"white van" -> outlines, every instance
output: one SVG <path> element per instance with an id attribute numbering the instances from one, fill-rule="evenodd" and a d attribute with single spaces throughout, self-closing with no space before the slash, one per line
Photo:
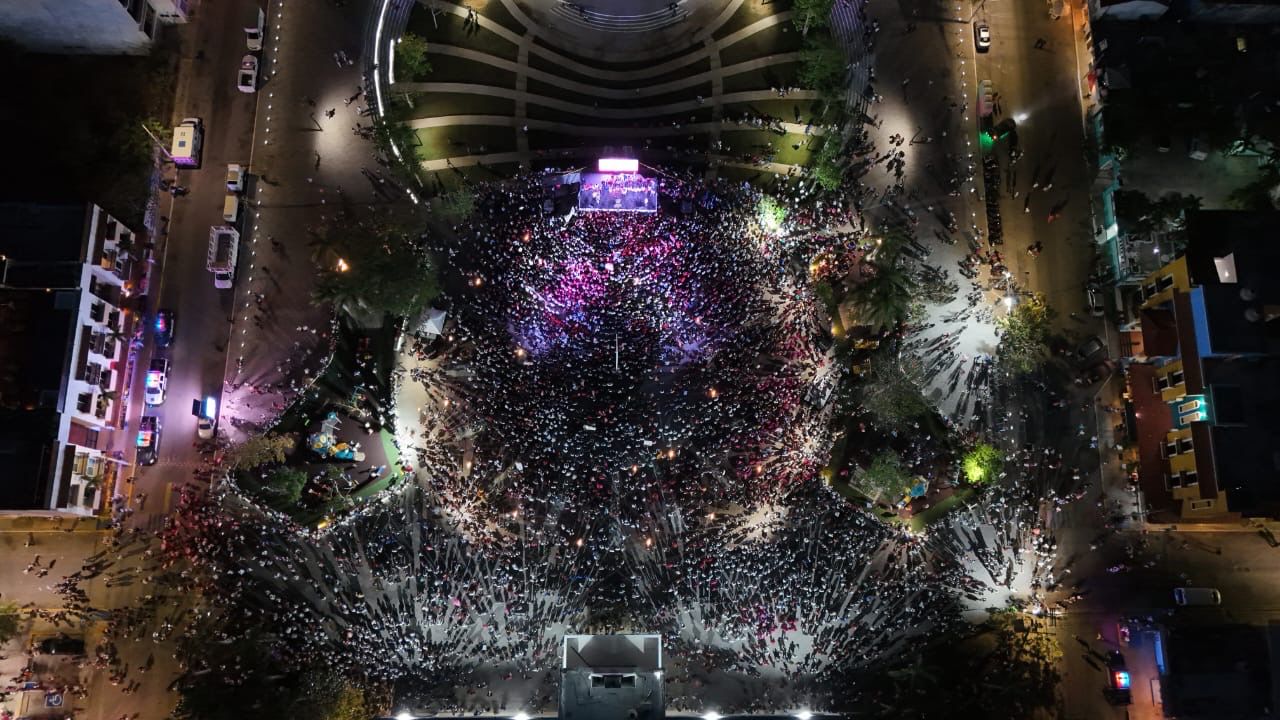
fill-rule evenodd
<path id="1" fill-rule="evenodd" d="M 200 165 L 203 135 L 203 126 L 200 118 L 185 118 L 178 126 L 174 128 L 172 146 L 170 156 L 176 166 L 187 168 L 198 168 Z"/>
<path id="2" fill-rule="evenodd" d="M 224 197 L 223 218 L 228 224 L 237 224 L 239 209 L 239 199 L 237 195 L 229 193 Z"/>
<path id="3" fill-rule="evenodd" d="M 1221 604 L 1221 595 L 1217 589 L 1206 588 L 1180 587 L 1174 589 L 1173 593 L 1176 604 L 1180 606 L 1216 606 Z"/>

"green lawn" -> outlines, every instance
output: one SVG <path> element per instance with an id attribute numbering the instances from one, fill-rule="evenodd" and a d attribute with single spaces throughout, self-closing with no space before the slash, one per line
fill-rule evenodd
<path id="1" fill-rule="evenodd" d="M 778 118 L 785 122 L 796 122 L 796 109 L 800 114 L 800 122 L 809 122 L 813 117 L 820 101 L 814 100 L 806 100 L 778 97 L 772 97 L 767 100 L 739 103 L 729 103 L 724 106 L 724 117 L 733 117 L 740 116 L 746 113 L 760 113 Z"/>
<path id="2" fill-rule="evenodd" d="M 429 51 L 428 56 L 432 69 L 422 80 L 428 82 L 436 82 L 473 83 L 503 88 L 514 89 L 516 85 L 516 73 L 498 68 L 480 61 L 475 61 L 446 54 L 435 53 Z"/>
<path id="3" fill-rule="evenodd" d="M 488 154 L 514 151 L 516 147 L 515 133 L 512 128 L 492 126 L 474 126 L 469 125 L 418 129 L 415 132 L 420 143 L 417 148 L 418 157 L 425 160 L 475 154 Z"/>
<path id="4" fill-rule="evenodd" d="M 430 11 L 425 6 L 417 5 L 410 16 L 407 31 L 425 38 L 429 44 L 440 43 L 471 49 L 514 61 L 518 58 L 518 47 L 489 30 L 481 29 L 468 30 L 463 27 L 464 18 L 449 14 L 439 14 L 436 19 L 438 28 L 433 25 Z"/>
<path id="5" fill-rule="evenodd" d="M 796 82 L 795 77 L 799 66 L 799 62 L 785 62 L 758 69 L 726 76 L 723 81 L 723 89 L 725 93 L 762 90 L 768 90 L 773 88 L 795 86 Z"/>
<path id="6" fill-rule="evenodd" d="M 676 91 L 653 95 L 616 98 L 598 97 L 537 80 L 529 79 L 527 86 L 528 92 L 554 99 L 595 107 L 615 109 L 626 109 L 652 107 L 681 102 L 693 102 L 700 95 L 705 99 L 711 97 L 711 82 L 705 82 Z"/>
<path id="7" fill-rule="evenodd" d="M 619 71 L 642 70 L 676 59 L 693 55 L 700 50 L 701 46 L 688 47 L 676 52 L 646 60 L 642 60 L 622 62 L 609 62 L 577 55 L 565 48 L 552 45 L 540 37 L 535 39 L 535 44 L 549 49 L 571 60 L 590 66 Z"/>
<path id="8" fill-rule="evenodd" d="M 721 140 L 731 149 L 725 152 L 761 154 L 768 152 L 763 146 L 768 144 L 775 153 L 774 162 L 797 165 L 803 165 L 808 162 L 811 154 L 810 150 L 804 143 L 812 139 L 801 134 L 793 134 L 779 135 L 769 131 L 743 128 L 739 130 L 730 126 L 722 130 Z M 798 144 L 802 145 L 798 149 L 794 146 Z"/>
<path id="9" fill-rule="evenodd" d="M 913 531 L 919 532 L 940 519 L 952 510 L 966 503 L 976 492 L 972 487 L 965 487 L 957 490 L 954 494 L 939 502 L 934 504 L 924 511 L 913 516 L 910 521 L 910 526 Z"/>
<path id="10" fill-rule="evenodd" d="M 603 80 L 598 76 L 582 74 L 562 66 L 558 63 L 535 52 L 530 52 L 529 57 L 529 67 L 541 70 L 565 79 L 583 83 L 626 89 L 645 87 L 686 77 L 710 70 L 710 58 L 703 57 L 673 71 L 635 80 Z M 589 63 L 593 67 L 598 67 L 598 63 Z"/>
<path id="11" fill-rule="evenodd" d="M 531 102 L 527 107 L 528 117 L 535 119 L 548 120 L 586 126 L 631 128 L 636 127 L 668 126 L 673 122 L 685 123 L 698 122 L 708 122 L 711 118 L 711 110 L 709 106 L 702 106 L 690 112 L 633 119 L 611 119 L 570 113 L 550 108 Z"/>
<path id="12" fill-rule="evenodd" d="M 513 115 L 515 110 L 515 100 L 490 96 L 459 93 L 415 93 L 411 95 L 414 105 L 410 115 L 415 118 L 423 118 L 456 115 L 474 114 L 481 115 Z"/>

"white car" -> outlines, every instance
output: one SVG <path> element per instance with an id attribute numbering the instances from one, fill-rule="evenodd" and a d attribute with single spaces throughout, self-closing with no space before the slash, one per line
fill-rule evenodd
<path id="1" fill-rule="evenodd" d="M 260 9 L 256 9 L 256 22 L 254 26 L 244 28 L 247 49 L 254 52 L 261 51 L 263 47 L 263 37 L 265 25 L 265 13 Z"/>
<path id="2" fill-rule="evenodd" d="M 147 406 L 157 406 L 164 403 L 167 389 L 167 375 L 169 364 L 167 359 L 156 358 L 151 361 L 145 379 L 145 386 L 144 401 Z"/>
<path id="3" fill-rule="evenodd" d="M 206 397 L 199 406 L 199 412 L 197 418 L 197 437 L 202 440 L 212 439 L 216 433 L 217 415 L 217 400 L 212 397 Z"/>
<path id="4" fill-rule="evenodd" d="M 200 417 L 197 421 L 197 438 L 204 440 L 213 439 L 215 432 L 215 423 L 213 419 L 204 417 Z"/>
<path id="5" fill-rule="evenodd" d="M 245 170 L 243 166 L 239 164 L 228 164 L 226 176 L 226 188 L 228 192 L 237 193 L 242 192 L 244 188 L 245 174 Z"/>
<path id="6" fill-rule="evenodd" d="M 240 91 L 247 93 L 252 93 L 256 92 L 256 88 L 258 72 L 258 61 L 256 57 L 252 55 L 247 55 L 243 57 L 237 76 L 237 86 Z"/>

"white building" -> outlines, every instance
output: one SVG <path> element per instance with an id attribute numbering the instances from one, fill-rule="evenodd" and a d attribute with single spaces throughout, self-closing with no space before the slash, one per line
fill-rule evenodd
<path id="1" fill-rule="evenodd" d="M 160 23 L 184 23 L 195 0 L 3 0 L 0 4 L 0 34 L 32 52 L 63 54 L 145 54 L 149 50 Z"/>
<path id="2" fill-rule="evenodd" d="M 47 510 L 85 515 L 99 511 L 124 460 L 112 453 L 125 416 L 125 388 L 134 323 L 124 307 L 134 260 L 142 251 L 140 238 L 94 204 L 47 205 L 24 203 L 0 203 L 0 371 L 0 506 L 0 510 Z"/>

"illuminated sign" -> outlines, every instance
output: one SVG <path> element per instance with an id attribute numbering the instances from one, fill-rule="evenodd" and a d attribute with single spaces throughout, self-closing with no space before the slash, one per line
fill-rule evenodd
<path id="1" fill-rule="evenodd" d="M 598 170 L 601 172 L 610 172 L 633 173 L 638 171 L 638 160 L 625 158 L 600 158 L 598 161 Z"/>

